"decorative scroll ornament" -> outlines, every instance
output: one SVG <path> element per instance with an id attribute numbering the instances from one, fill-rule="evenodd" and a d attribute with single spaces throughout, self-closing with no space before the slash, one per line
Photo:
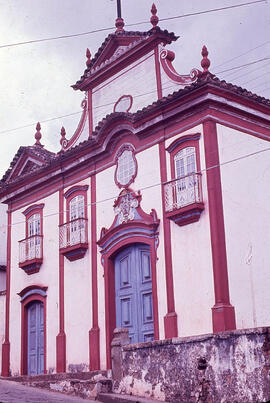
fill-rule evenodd
<path id="1" fill-rule="evenodd" d="M 60 131 L 61 137 L 60 141 L 61 147 L 61 152 L 65 151 L 71 147 L 78 139 L 84 127 L 86 121 L 87 113 L 87 100 L 86 98 L 81 102 L 81 106 L 83 110 L 83 111 L 79 124 L 75 132 L 69 140 L 66 137 L 66 132 L 64 127 L 61 128 L 61 133 Z"/>
<path id="2" fill-rule="evenodd" d="M 127 189 L 124 189 L 120 194 L 114 205 L 114 212 L 117 217 L 118 215 L 118 224 L 126 223 L 126 222 L 134 220 L 136 211 L 136 209 L 139 205 L 139 200 L 137 200 L 141 197 L 139 192 L 137 196 L 131 191 Z"/>
<path id="3" fill-rule="evenodd" d="M 127 112 L 131 109 L 133 101 L 133 99 L 131 95 L 122 95 L 117 101 L 114 106 L 114 112 Z"/>
<path id="4" fill-rule="evenodd" d="M 192 69 L 189 75 L 181 75 L 177 73 L 172 64 L 173 61 L 175 57 L 175 53 L 166 49 L 162 49 L 160 53 L 160 58 L 162 67 L 166 74 L 174 81 L 181 85 L 187 85 L 196 82 L 201 73 L 198 69 Z"/>

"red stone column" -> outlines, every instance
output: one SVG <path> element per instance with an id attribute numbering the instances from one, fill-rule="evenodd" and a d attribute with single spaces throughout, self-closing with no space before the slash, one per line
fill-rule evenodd
<path id="1" fill-rule="evenodd" d="M 230 303 L 227 263 L 226 244 L 223 209 L 222 192 L 219 156 L 216 122 L 209 120 L 203 123 L 206 170 L 208 194 L 209 212 L 211 240 L 215 298 L 215 304 L 212 308 L 212 312 L 213 332 L 235 329 L 236 325 L 234 308 Z"/>
<path id="2" fill-rule="evenodd" d="M 56 338 L 56 373 L 66 372 L 66 337 L 64 325 L 64 256 L 59 252 L 59 332 Z M 59 225 L 62 225 L 64 222 L 64 201 L 63 188 L 59 192 Z"/>
<path id="3" fill-rule="evenodd" d="M 89 363 L 90 370 L 96 370 L 100 369 L 100 331 L 98 323 L 98 294 L 97 271 L 97 240 L 96 211 L 96 175 L 91 176 L 91 263 L 92 271 L 91 269 L 92 277 L 92 327 L 89 333 L 89 350 L 90 354 L 89 358 L 90 364 Z"/>
<path id="4" fill-rule="evenodd" d="M 7 241 L 7 256 L 6 279 L 6 301 L 5 324 L 5 339 L 2 345 L 2 368 L 1 375 L 5 377 L 10 376 L 10 351 L 9 328 L 10 306 L 10 292 L 11 258 L 11 216 L 10 205 L 7 213 L 8 215 Z"/>
<path id="5" fill-rule="evenodd" d="M 169 219 L 165 217 L 165 200 L 164 187 L 165 186 L 161 185 L 162 196 L 163 218 L 164 243 L 165 263 L 166 284 L 167 300 L 167 313 L 164 318 L 165 338 L 178 337 L 177 315 L 175 311 L 174 289 L 173 272 L 172 261 L 171 238 L 171 232 L 170 223 Z M 167 175 L 165 143 L 163 142 L 159 143 L 160 168 L 161 184 L 165 183 L 167 180 Z"/>

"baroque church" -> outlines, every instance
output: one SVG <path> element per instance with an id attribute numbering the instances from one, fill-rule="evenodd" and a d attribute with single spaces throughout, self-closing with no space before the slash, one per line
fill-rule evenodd
<path id="1" fill-rule="evenodd" d="M 69 139 L 62 126 L 59 153 L 50 152 L 43 144 L 42 127 L 37 123 L 34 145 L 20 147 L 0 182 L 1 219 L 0 302 L 1 321 L 0 334 L 2 341 L 1 376 L 39 374 L 110 369 L 112 364 L 111 345 L 115 328 L 127 327 L 130 344 L 134 344 L 242 329 L 269 326 L 270 286 L 270 236 L 267 202 L 270 198 L 270 180 L 269 157 L 264 151 L 268 147 L 270 136 L 270 101 L 212 75 L 206 45 L 198 57 L 201 68 L 191 70 L 190 74 L 179 74 L 173 66 L 174 56 L 169 45 L 179 37 L 159 27 L 156 6 L 152 5 L 149 31 L 127 31 L 120 15 L 116 21 L 116 31 L 108 35 L 93 57 L 87 48 L 85 71 L 72 87 L 83 94 L 81 118 L 73 135 Z"/>

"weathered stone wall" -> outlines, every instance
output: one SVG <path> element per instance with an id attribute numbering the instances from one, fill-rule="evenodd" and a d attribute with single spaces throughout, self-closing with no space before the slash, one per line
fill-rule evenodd
<path id="1" fill-rule="evenodd" d="M 184 403 L 202 402 L 213 403 L 229 403 L 267 402 L 270 398 L 270 328 L 257 328 L 245 330 L 225 332 L 214 335 L 210 334 L 201 336 L 182 338 L 144 343 L 133 345 L 122 346 L 123 362 L 123 377 L 120 383 L 116 382 L 115 392 L 154 398 L 175 403 L 179 402 Z"/>

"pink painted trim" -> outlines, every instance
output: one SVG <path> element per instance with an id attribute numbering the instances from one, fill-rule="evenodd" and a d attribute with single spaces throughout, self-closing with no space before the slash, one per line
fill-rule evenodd
<path id="1" fill-rule="evenodd" d="M 215 304 L 213 308 L 213 332 L 228 330 L 236 329 L 234 308 L 230 304 L 228 275 L 227 262 L 226 243 L 224 222 L 222 194 L 221 179 L 219 163 L 218 138 L 217 140 L 216 122 L 209 120 L 203 123 L 206 168 L 209 210 L 210 228 L 213 268 L 215 299 Z"/>
<path id="2" fill-rule="evenodd" d="M 115 144 L 128 141 L 133 143 L 138 153 L 157 144 L 164 135 L 159 131 L 147 128 L 147 132 L 139 127 L 145 122 L 143 118 L 135 128 L 132 122 L 124 122 L 130 126 L 130 131 L 136 128 L 136 135 L 128 133 L 125 125 L 125 131 L 118 143 L 119 130 L 117 133 L 117 126 L 122 124 L 123 120 L 119 118 L 114 122 L 107 125 L 101 130 L 99 139 L 100 143 L 97 147 L 93 149 L 93 144 L 79 149 L 76 155 L 76 158 L 82 158 L 85 160 L 82 166 L 78 166 L 66 180 L 65 184 L 68 185 L 76 184 L 80 180 L 88 178 L 90 173 L 101 172 L 114 164 L 114 154 Z M 210 108 L 203 110 L 193 108 L 193 114 L 187 117 L 179 118 L 178 122 L 170 125 L 165 130 L 165 138 L 168 139 L 188 129 L 191 129 L 210 118 L 223 125 L 243 132 L 266 141 L 270 141 L 270 137 L 269 133 L 270 125 L 264 127 L 257 123 L 254 115 L 252 121 L 248 121 L 242 116 L 232 116 L 228 113 Z M 43 182 L 38 191 L 33 192 L 31 191 L 25 192 L 19 201 L 13 200 L 11 210 L 13 212 L 37 201 L 58 191 L 61 185 L 60 177 L 52 186 L 50 177 Z M 9 186 L 7 190 L 1 190 L 1 196 L 6 196 L 8 192 L 14 192 L 23 185 L 18 183 L 13 186 Z M 41 175 L 53 174 L 54 170 L 58 170 L 61 162 L 52 168 Z M 23 183 L 24 187 L 30 184 L 35 179 L 34 172 L 32 177 L 26 179 Z M 101 160 L 100 147 L 104 147 L 107 155 Z M 66 165 L 75 161 L 75 157 L 65 160 Z M 115 131 L 109 142 L 105 143 L 112 131 Z M 92 167 L 89 173 L 89 166 Z M 91 154 L 91 158 L 86 157 Z M 179 114 L 176 114 L 173 118 Z"/>
<path id="3" fill-rule="evenodd" d="M 158 46 L 156 46 L 154 50 L 155 60 L 155 67 L 156 79 L 157 89 L 158 99 L 161 99 L 162 97 L 162 83 L 161 76 L 160 65 L 158 51 Z"/>
<path id="4" fill-rule="evenodd" d="M 129 187 L 131 183 L 133 183 L 137 175 L 138 167 L 137 161 L 135 155 L 135 151 L 132 145 L 130 144 L 123 144 L 120 148 L 116 153 L 116 158 L 115 156 L 116 163 L 116 167 L 114 175 L 114 180 L 116 185 L 120 188 L 127 188 Z M 124 185 L 119 182 L 118 182 L 117 178 L 118 164 L 118 160 L 122 153 L 127 150 L 132 152 L 132 156 L 135 166 L 135 171 L 128 183 Z"/>
<path id="5" fill-rule="evenodd" d="M 45 204 L 43 203 L 40 204 L 38 204 L 30 206 L 25 210 L 22 213 L 26 216 L 27 220 L 30 216 L 30 212 L 32 216 L 36 211 L 33 210 L 39 210 L 43 209 Z"/>
<path id="6" fill-rule="evenodd" d="M 131 108 L 133 104 L 133 97 L 130 95 L 122 95 L 117 101 L 114 106 L 113 111 L 114 113 L 117 106 L 123 98 L 129 98 L 130 100 L 130 104 L 126 111 L 123 112 L 129 112 L 129 111 Z"/>
<path id="7" fill-rule="evenodd" d="M 10 376 L 10 350 L 9 331 L 10 309 L 10 287 L 11 265 L 11 228 L 12 230 L 11 223 L 11 216 L 10 205 L 7 212 L 8 216 L 7 242 L 7 255 L 6 278 L 6 299 L 5 322 L 5 339 L 2 345 L 2 366 L 1 375 L 5 377 Z"/>
<path id="8" fill-rule="evenodd" d="M 155 341 L 159 339 L 158 307 L 157 283 L 156 266 L 156 255 L 154 241 L 144 237 L 145 236 L 133 236 L 120 242 L 111 249 L 109 254 L 103 255 L 104 263 L 105 300 L 105 316 L 106 338 L 106 358 L 107 368 L 111 369 L 111 343 L 113 336 L 113 331 L 116 327 L 115 294 L 114 267 L 114 257 L 120 249 L 136 243 L 148 244 L 150 247 L 151 260 L 152 280 L 153 315 L 154 325 L 154 335 Z"/>
<path id="9" fill-rule="evenodd" d="M 59 249 L 59 332 L 56 338 L 56 373 L 62 372 L 66 372 L 66 341 L 64 317 L 64 258 Z M 64 223 L 64 201 L 63 188 L 61 188 L 59 192 L 59 226 Z"/>
<path id="10" fill-rule="evenodd" d="M 64 151 L 67 150 L 72 147 L 81 134 L 83 129 L 85 125 L 88 110 L 87 105 L 87 101 L 88 100 L 84 99 L 81 104 L 81 106 L 83 109 L 83 110 L 79 124 L 76 130 L 70 139 L 64 142 L 63 142 L 62 146 Z"/>
<path id="11" fill-rule="evenodd" d="M 152 35 L 138 44 L 138 45 L 131 49 L 121 55 L 121 57 L 114 60 L 107 64 L 102 68 L 92 71 L 89 77 L 83 80 L 83 82 L 73 85 L 73 89 L 79 89 L 82 91 L 88 90 L 89 88 L 93 88 L 124 69 L 140 59 L 145 55 L 152 51 L 158 44 L 162 42 L 165 44 L 172 42 L 167 37 L 162 34 L 160 35 Z M 93 67 L 100 65 L 101 56 L 99 60 Z M 137 38 L 135 36 L 135 41 Z"/>
<path id="12" fill-rule="evenodd" d="M 162 67 L 167 76 L 178 84 L 186 85 L 196 81 L 201 73 L 198 69 L 192 69 L 190 75 L 181 75 L 177 73 L 172 64 L 173 59 L 174 60 L 175 56 L 174 52 L 171 51 L 166 49 L 163 49 L 160 53 L 160 59 Z"/>
<path id="13" fill-rule="evenodd" d="M 85 186 L 75 186 L 69 189 L 64 193 L 64 197 L 66 198 L 66 223 L 71 221 L 70 218 L 70 203 L 72 200 L 74 198 L 79 195 L 83 196 L 84 198 L 84 217 L 86 220 L 88 215 L 87 204 L 87 193 L 89 186 L 87 185 L 83 185 Z"/>
<path id="14" fill-rule="evenodd" d="M 136 243 L 146 244 L 150 246 L 152 278 L 153 317 L 154 323 L 154 335 L 155 339 L 159 339 L 158 304 L 156 265 L 157 256 L 156 253 L 155 241 L 158 236 L 158 231 L 159 222 L 156 213 L 153 209 L 150 214 L 146 214 L 139 205 L 136 210 L 142 219 L 135 219 L 119 225 L 115 225 L 117 217 L 114 220 L 109 229 L 102 228 L 100 238 L 96 243 L 102 248 L 101 252 L 104 271 L 105 299 L 105 317 L 106 339 L 106 355 L 107 369 L 111 368 L 111 343 L 113 336 L 113 331 L 116 326 L 115 290 L 114 269 L 114 256 L 123 248 L 129 245 Z M 133 227 L 134 231 L 130 233 L 128 238 L 121 236 L 128 229 L 132 229 Z M 143 230 L 148 229 L 153 237 L 147 237 L 144 231 L 139 232 L 141 228 Z M 139 203 L 141 198 L 137 194 Z M 120 193 L 128 191 L 124 190 Z M 118 201 L 115 202 L 116 206 Z"/>
<path id="15" fill-rule="evenodd" d="M 27 360 L 28 354 L 28 317 L 27 312 L 28 306 L 31 302 L 35 301 L 39 301 L 43 303 L 44 311 L 44 370 L 44 374 L 48 373 L 47 372 L 47 364 L 46 366 L 47 358 L 47 328 L 46 319 L 47 315 L 46 310 L 46 297 L 39 294 L 33 294 L 28 297 L 25 300 L 21 301 L 21 375 L 28 375 L 28 365 Z M 32 286 L 35 288 L 41 288 L 38 286 Z M 27 289 L 24 289 L 22 292 Z M 48 287 L 42 287 L 47 288 Z M 31 287 L 26 287 L 29 288 Z"/>
<path id="16" fill-rule="evenodd" d="M 69 189 L 64 193 L 64 196 L 67 200 L 72 194 L 72 198 L 75 197 L 73 194 L 79 192 L 85 192 L 87 191 L 89 187 L 88 185 L 83 185 L 85 186 L 75 186 Z"/>
<path id="17" fill-rule="evenodd" d="M 172 179 L 176 179 L 175 165 L 174 160 L 176 154 L 180 151 L 188 147 L 194 147 L 195 149 L 197 172 L 201 171 L 200 161 L 200 157 L 199 142 L 200 135 L 199 133 L 197 134 L 193 134 L 180 137 L 173 142 L 167 149 L 170 153 L 170 157 L 171 177 Z"/>
<path id="18" fill-rule="evenodd" d="M 29 291 L 38 289 L 39 290 L 46 292 L 48 288 L 47 286 L 39 285 L 31 285 L 26 287 L 17 294 L 22 298 L 25 297 L 23 296 L 29 292 Z"/>
<path id="19" fill-rule="evenodd" d="M 93 110 L 92 93 L 92 89 L 89 89 L 87 93 L 88 103 L 88 114 L 89 132 L 89 137 L 93 136 L 92 135 L 93 129 Z"/>
<path id="20" fill-rule="evenodd" d="M 10 174 L 8 178 L 8 180 L 12 179 L 13 177 L 18 176 L 21 174 L 21 171 L 25 164 L 28 159 L 31 159 L 37 161 L 37 166 L 38 165 L 40 165 L 40 166 L 44 164 L 44 161 L 40 158 L 39 158 L 35 155 L 30 154 L 28 151 L 24 151 L 23 153 L 17 162 L 14 169 Z M 39 161 L 40 164 L 38 164 Z"/>
<path id="21" fill-rule="evenodd" d="M 24 214 L 26 218 L 25 225 L 26 225 L 25 228 L 26 240 L 29 236 L 28 229 L 28 222 L 32 215 L 36 214 L 40 214 L 40 236 L 43 236 L 43 209 L 45 205 L 46 204 L 43 203 L 39 204 L 33 205 L 29 207 L 24 211 L 22 213 Z"/>
<path id="22" fill-rule="evenodd" d="M 98 320 L 98 290 L 97 267 L 97 227 L 96 204 L 96 175 L 91 176 L 91 256 L 92 290 L 92 327 L 89 332 L 89 364 L 90 370 L 100 370 L 100 334 Z"/>
<path id="23" fill-rule="evenodd" d="M 165 208 L 165 201 L 164 186 L 161 186 L 163 217 L 164 244 L 165 262 L 166 285 L 167 301 L 167 313 L 166 317 L 169 316 L 173 318 L 173 322 L 164 319 L 165 333 L 165 338 L 178 337 L 177 326 L 177 315 L 175 311 L 174 287 L 173 272 L 172 260 L 171 239 L 171 235 L 170 220 L 166 217 Z M 161 182 L 163 183 L 167 182 L 166 154 L 165 149 L 165 145 L 164 141 L 159 144 L 160 170 Z"/>

